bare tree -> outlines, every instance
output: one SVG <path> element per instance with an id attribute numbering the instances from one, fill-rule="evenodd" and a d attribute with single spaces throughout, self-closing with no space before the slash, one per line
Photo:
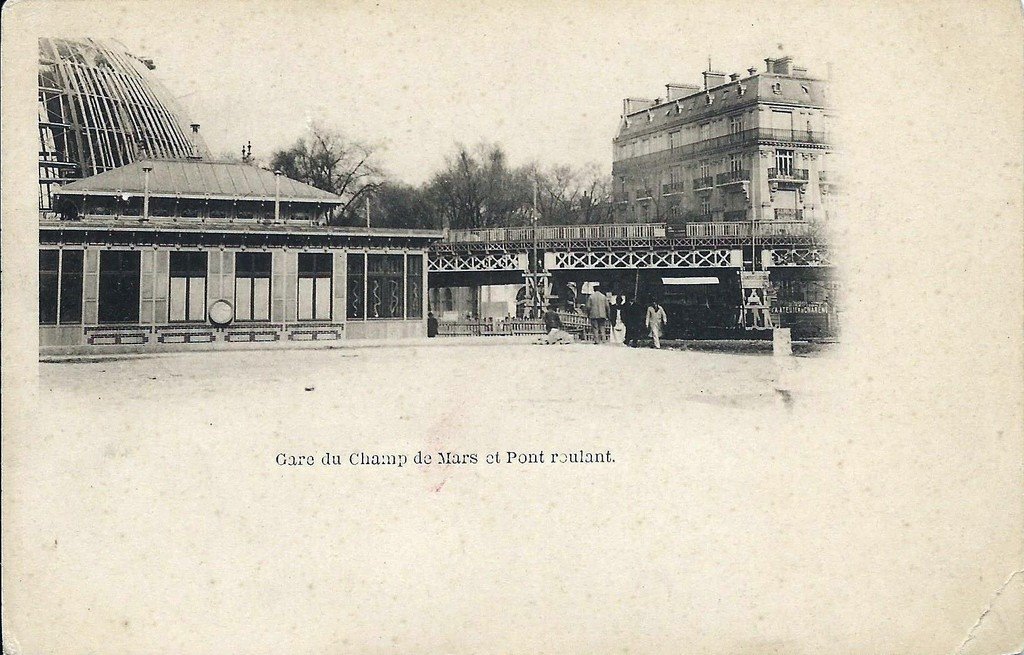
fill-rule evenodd
<path id="1" fill-rule="evenodd" d="M 595 163 L 578 168 L 565 165 L 555 166 L 538 175 L 542 191 L 540 195 L 542 222 L 546 224 L 590 224 L 611 221 L 609 197 L 610 179 Z"/>
<path id="2" fill-rule="evenodd" d="M 438 214 L 453 228 L 479 228 L 522 224 L 528 221 L 528 208 L 531 202 L 531 178 L 528 169 L 510 167 L 503 149 L 499 145 L 482 143 L 471 149 L 460 145 L 454 155 L 448 158 L 445 168 L 435 174 L 425 189 Z"/>
<path id="3" fill-rule="evenodd" d="M 345 202 L 340 206 L 338 214 L 343 216 L 352 213 L 369 193 L 378 188 L 383 181 L 383 173 L 374 156 L 375 148 L 370 144 L 346 137 L 341 132 L 318 123 L 313 123 L 305 134 L 291 147 L 277 151 L 271 156 L 271 167 L 287 176 L 341 196 Z"/>

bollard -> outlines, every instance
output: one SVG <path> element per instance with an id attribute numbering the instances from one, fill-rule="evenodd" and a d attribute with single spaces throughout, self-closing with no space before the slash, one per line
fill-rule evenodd
<path id="1" fill-rule="evenodd" d="M 774 356 L 792 356 L 792 351 L 791 331 L 790 328 L 775 328 L 773 331 L 773 352 Z"/>

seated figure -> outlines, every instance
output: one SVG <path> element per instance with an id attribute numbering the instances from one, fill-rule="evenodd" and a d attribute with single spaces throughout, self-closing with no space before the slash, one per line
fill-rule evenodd
<path id="1" fill-rule="evenodd" d="M 574 337 L 570 334 L 562 329 L 562 324 L 561 319 L 555 308 L 555 304 L 552 301 L 544 315 L 544 323 L 547 333 L 539 342 L 547 345 L 556 344 L 566 344 L 574 342 Z"/>

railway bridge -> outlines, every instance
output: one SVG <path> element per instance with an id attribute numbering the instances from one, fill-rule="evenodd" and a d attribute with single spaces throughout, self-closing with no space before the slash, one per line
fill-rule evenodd
<path id="1" fill-rule="evenodd" d="M 657 295 L 671 306 L 697 306 L 703 311 L 733 316 L 741 306 L 741 273 L 759 272 L 760 279 L 769 279 L 772 307 L 777 323 L 802 323 L 814 314 L 827 323 L 835 323 L 833 257 L 823 226 L 809 221 L 761 221 L 753 222 L 701 222 L 675 226 L 656 223 L 511 227 L 470 230 L 450 230 L 431 249 L 428 267 L 433 306 L 450 311 L 439 291 L 459 287 L 477 294 L 482 287 L 514 285 L 518 291 L 516 313 L 521 316 L 535 312 L 551 298 L 571 304 L 588 283 L 596 283 L 614 292 L 632 296 Z"/>

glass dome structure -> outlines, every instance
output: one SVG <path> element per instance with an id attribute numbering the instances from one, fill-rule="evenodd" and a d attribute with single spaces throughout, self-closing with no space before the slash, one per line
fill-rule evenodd
<path id="1" fill-rule="evenodd" d="M 39 146 L 39 207 L 43 212 L 52 210 L 52 190 L 58 185 L 123 166 L 139 159 L 167 159 L 200 158 L 208 151 L 198 132 L 198 125 L 191 123 L 171 94 L 152 76 L 153 62 L 130 53 L 118 41 L 93 39 L 40 38 L 39 45 L 38 103 Z"/>

